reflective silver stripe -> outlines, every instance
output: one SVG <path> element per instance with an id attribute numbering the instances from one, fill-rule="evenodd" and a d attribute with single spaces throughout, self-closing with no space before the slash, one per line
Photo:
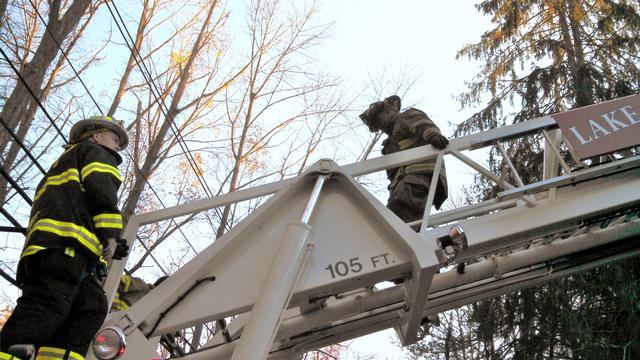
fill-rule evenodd
<path id="1" fill-rule="evenodd" d="M 122 229 L 123 225 L 122 216 L 119 214 L 112 214 L 106 213 L 104 214 L 97 215 L 93 217 L 94 225 L 97 228 L 111 228 Z"/>
<path id="2" fill-rule="evenodd" d="M 83 245 L 97 255 L 100 255 L 102 246 L 95 234 L 83 227 L 72 223 L 52 220 L 44 218 L 37 221 L 30 230 L 26 237 L 29 239 L 33 232 L 37 230 L 53 233 L 60 236 L 75 238 Z"/>
<path id="3" fill-rule="evenodd" d="M 80 182 L 78 169 L 72 168 L 58 175 L 51 176 L 47 179 L 45 183 L 42 187 L 38 192 L 34 198 L 34 200 L 38 200 L 47 189 L 49 186 L 60 185 L 64 184 L 70 181 Z"/>
<path id="4" fill-rule="evenodd" d="M 2 352 L 0 352 L 0 359 L 5 360 L 20 360 L 20 359 L 12 355 Z"/>
<path id="5" fill-rule="evenodd" d="M 59 360 L 57 359 L 63 360 L 65 356 L 66 350 L 58 348 L 50 347 L 39 347 L 35 360 Z"/>
<path id="6" fill-rule="evenodd" d="M 46 249 L 46 248 L 42 246 L 32 245 L 28 245 L 23 251 L 21 255 L 21 258 L 25 256 L 33 255 L 39 251 Z"/>
<path id="7" fill-rule="evenodd" d="M 98 162 L 94 162 L 87 165 L 81 169 L 81 177 L 83 181 L 92 173 L 96 171 L 110 173 L 120 181 L 122 181 L 117 168 L 107 164 Z"/>
<path id="8" fill-rule="evenodd" d="M 72 351 L 71 351 L 68 356 L 68 359 L 79 360 L 85 360 L 85 357 L 79 354 Z"/>

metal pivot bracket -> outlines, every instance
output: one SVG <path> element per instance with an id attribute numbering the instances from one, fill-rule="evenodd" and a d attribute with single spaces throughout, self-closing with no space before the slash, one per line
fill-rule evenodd
<path id="1" fill-rule="evenodd" d="M 405 279 L 406 295 L 403 300 L 405 310 L 386 320 L 392 322 L 404 343 L 414 343 L 433 274 L 439 265 L 431 244 L 425 241 L 333 161 L 324 160 L 317 163 L 293 182 L 283 183 L 277 193 L 251 214 L 182 267 L 125 312 L 111 315 L 120 319 L 131 313 L 129 327 L 135 329 L 127 339 L 131 347 L 152 349 L 151 339 L 189 326 L 228 317 L 246 315 L 247 320 L 238 341 L 189 355 L 189 359 L 234 358 L 264 358 L 278 349 L 278 345 L 297 333 L 280 335 L 281 314 L 285 310 L 319 312 L 304 305 L 307 299 L 322 299 L 356 290 L 369 288 L 380 282 L 401 278 Z M 183 215 L 206 208 L 203 203 L 188 204 L 141 215 L 140 219 L 133 218 L 130 224 L 142 224 Z M 206 282 L 194 289 L 168 312 L 168 308 L 197 281 L 215 275 L 216 281 Z M 302 334 L 318 327 L 332 326 L 328 323 L 303 323 L 298 331 Z M 134 239 L 137 229 L 127 228 Z M 124 360 L 135 359 L 125 354 Z M 148 356 L 139 352 L 136 356 Z"/>

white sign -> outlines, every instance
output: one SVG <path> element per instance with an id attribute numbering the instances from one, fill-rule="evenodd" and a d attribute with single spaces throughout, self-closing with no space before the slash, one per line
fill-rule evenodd
<path id="1" fill-rule="evenodd" d="M 589 106 L 558 114 L 552 115 L 562 130 L 567 140 L 581 160 L 635 146 L 640 145 L 640 94 L 637 94 Z"/>

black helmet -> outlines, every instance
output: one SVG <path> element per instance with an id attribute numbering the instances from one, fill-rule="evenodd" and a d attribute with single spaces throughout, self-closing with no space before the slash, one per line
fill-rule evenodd
<path id="1" fill-rule="evenodd" d="M 391 96 L 386 98 L 383 102 L 385 106 L 389 106 L 397 112 L 399 112 L 401 108 L 401 100 L 399 96 L 397 95 L 393 95 Z"/>
<path id="2" fill-rule="evenodd" d="M 383 110 L 390 109 L 396 112 L 399 112 L 401 105 L 401 100 L 399 96 L 395 95 L 388 97 L 384 101 L 380 101 L 370 104 L 368 109 L 359 115 L 360 118 L 368 127 L 371 132 L 375 132 L 381 130 L 379 115 Z"/>

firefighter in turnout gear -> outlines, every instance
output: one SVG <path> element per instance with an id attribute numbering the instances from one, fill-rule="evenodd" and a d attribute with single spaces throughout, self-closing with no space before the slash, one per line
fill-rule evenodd
<path id="1" fill-rule="evenodd" d="M 24 247 L 18 266 L 17 278 L 23 292 L 12 314 L 4 326 L 0 335 L 0 359 L 10 359 L 14 349 L 25 344 L 33 345 L 37 349 L 36 360 L 65 359 L 83 360 L 91 341 L 107 315 L 107 300 L 98 278 L 105 275 L 108 262 L 112 259 L 121 259 L 128 254 L 128 247 L 125 240 L 120 238 L 123 225 L 122 216 L 117 207 L 117 192 L 122 182 L 117 167 L 123 161 L 118 152 L 127 147 L 128 137 L 121 123 L 109 117 L 97 116 L 79 121 L 73 126 L 64 152 L 51 167 L 36 189 Z"/>
<path id="2" fill-rule="evenodd" d="M 126 310 L 145 295 L 166 278 L 166 275 L 160 278 L 153 284 L 146 283 L 143 279 L 126 274 L 121 276 L 120 282 L 111 307 L 111 311 L 119 311 Z"/>
<path id="3" fill-rule="evenodd" d="M 140 278 L 126 274 L 121 276 L 118 288 L 110 310 L 110 312 L 121 311 L 126 310 L 169 277 L 165 275 L 159 278 L 152 284 L 146 282 Z M 176 340 L 176 336 L 180 336 L 180 332 L 176 332 L 175 335 L 171 333 L 165 334 L 160 337 L 160 344 L 174 357 L 185 355 Z"/>
<path id="4" fill-rule="evenodd" d="M 441 134 L 439 129 L 427 115 L 420 110 L 413 108 L 400 112 L 401 102 L 399 96 L 395 95 L 371 104 L 368 109 L 361 114 L 360 118 L 368 127 L 371 132 L 382 131 L 389 136 L 383 142 L 382 154 L 386 155 L 396 152 L 429 144 L 438 149 L 443 149 L 449 144 L 448 139 Z M 387 170 L 387 176 L 390 182 L 388 188 L 390 192 L 387 207 L 405 222 L 410 222 L 422 219 L 426 204 L 435 164 L 435 159 L 415 163 Z M 448 196 L 446 174 L 443 164 L 438 180 L 434 200 L 434 205 L 438 210 Z"/>

